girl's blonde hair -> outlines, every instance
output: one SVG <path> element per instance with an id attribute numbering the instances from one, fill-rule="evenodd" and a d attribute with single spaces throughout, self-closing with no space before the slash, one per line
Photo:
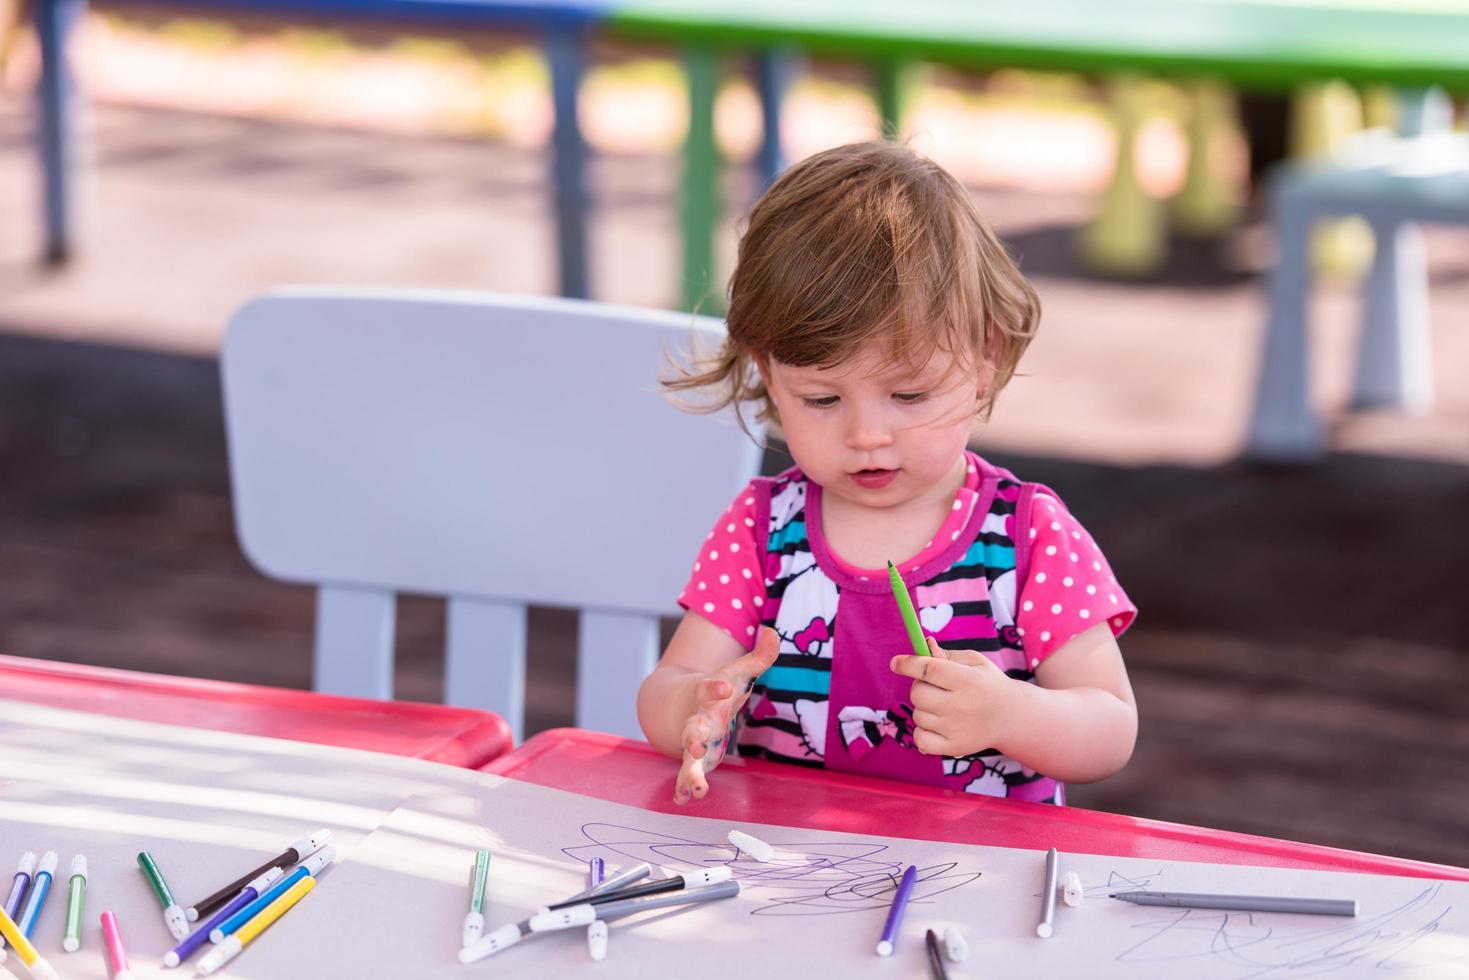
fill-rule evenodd
<path id="1" fill-rule="evenodd" d="M 1036 331 L 1040 312 L 1038 297 L 977 211 L 968 193 L 946 170 L 908 147 L 872 140 L 818 152 L 786 171 L 755 204 L 739 243 L 736 267 L 729 287 L 728 336 L 720 350 L 661 381 L 668 392 L 705 392 L 695 410 L 711 411 L 755 401 L 760 420 L 775 420 L 775 409 L 755 367 L 757 357 L 796 366 L 834 367 L 879 340 L 893 359 L 919 366 L 937 346 L 954 352 L 961 368 L 990 373 L 992 380 L 977 397 L 976 416 L 986 416 Z"/>

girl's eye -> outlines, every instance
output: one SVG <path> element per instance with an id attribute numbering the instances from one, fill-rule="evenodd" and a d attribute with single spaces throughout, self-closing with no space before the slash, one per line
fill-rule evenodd
<path id="1" fill-rule="evenodd" d="M 924 401 L 928 396 L 928 392 L 900 392 L 893 395 L 894 399 L 902 403 L 908 404 L 912 404 Z"/>
<path id="2" fill-rule="evenodd" d="M 811 397 L 803 398 L 803 402 L 809 407 L 814 408 L 827 408 L 836 404 L 838 400 L 837 396 L 823 396 L 811 398 Z"/>

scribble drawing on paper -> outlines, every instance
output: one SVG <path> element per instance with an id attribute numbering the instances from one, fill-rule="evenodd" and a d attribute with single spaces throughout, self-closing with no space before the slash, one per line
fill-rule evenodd
<path id="1" fill-rule="evenodd" d="M 752 915 L 826 915 L 886 909 L 890 904 L 896 885 L 907 865 L 888 845 L 863 842 L 818 841 L 779 845 L 771 862 L 758 862 L 724 840 L 700 841 L 611 823 L 588 823 L 581 826 L 584 841 L 561 850 L 577 862 L 600 856 L 610 864 L 627 864 L 646 861 L 672 871 L 728 865 L 747 893 L 757 901 Z M 911 902 L 922 903 L 979 879 L 981 872 L 962 869 L 958 862 L 944 862 L 921 868 Z"/>

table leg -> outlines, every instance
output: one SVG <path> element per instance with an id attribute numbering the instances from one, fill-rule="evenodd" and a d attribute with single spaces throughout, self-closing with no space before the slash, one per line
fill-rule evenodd
<path id="1" fill-rule="evenodd" d="M 686 57 L 690 107 L 689 128 L 685 149 L 685 168 L 683 186 L 684 255 L 682 285 L 682 309 L 715 314 L 723 310 L 722 292 L 715 280 L 714 259 L 714 237 L 719 211 L 718 151 L 715 142 L 713 114 L 719 79 L 719 58 L 714 48 L 699 46 L 688 50 Z"/>
<path id="2" fill-rule="evenodd" d="M 1421 414 L 1431 407 L 1433 392 L 1429 329 L 1426 257 L 1421 229 L 1416 224 L 1381 221 L 1373 223 L 1376 251 L 1364 287 L 1363 318 L 1358 350 L 1352 404 L 1353 408 L 1397 407 Z"/>
<path id="3" fill-rule="evenodd" d="M 544 40 L 552 78 L 554 117 L 553 143 L 554 152 L 555 210 L 557 226 L 559 289 L 562 296 L 587 299 L 590 295 L 588 264 L 588 199 L 585 180 L 585 147 L 577 117 L 577 95 L 585 65 L 585 45 L 582 33 L 575 29 L 552 31 Z"/>
<path id="4" fill-rule="evenodd" d="M 1136 76 L 1117 76 L 1109 84 L 1109 98 L 1116 137 L 1116 161 L 1112 179 L 1103 196 L 1100 212 L 1094 221 L 1082 230 L 1079 245 L 1086 264 L 1097 271 L 1126 276 L 1145 276 L 1156 272 L 1163 263 L 1166 245 L 1164 219 L 1161 204 L 1142 189 L 1137 180 L 1134 155 L 1137 135 L 1146 116 L 1146 81 Z"/>
<path id="5" fill-rule="evenodd" d="M 76 154 L 75 100 L 79 97 L 67 60 L 68 44 L 85 11 L 85 0 L 36 0 L 34 9 L 35 23 L 41 55 L 41 71 L 38 89 L 39 116 L 38 137 L 44 184 L 45 259 L 48 264 L 61 264 L 67 260 L 73 248 Z"/>
<path id="6" fill-rule="evenodd" d="M 1278 257 L 1269 285 L 1269 313 L 1262 351 L 1255 401 L 1244 452 L 1251 458 L 1279 462 L 1307 462 L 1321 456 L 1321 429 L 1309 406 L 1307 303 L 1310 286 L 1308 243 L 1311 223 L 1307 211 L 1289 200 L 1288 178 L 1278 178 L 1273 195 Z"/>
<path id="7" fill-rule="evenodd" d="M 761 193 L 779 177 L 787 165 L 781 143 L 781 110 L 785 96 L 802 69 L 802 58 L 796 51 L 784 49 L 765 49 L 756 54 L 754 64 L 756 84 L 762 108 L 762 141 L 758 153 L 758 163 Z"/>

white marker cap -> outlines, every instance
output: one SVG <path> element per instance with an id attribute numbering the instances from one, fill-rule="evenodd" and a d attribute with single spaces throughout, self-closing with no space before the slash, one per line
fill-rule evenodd
<path id="1" fill-rule="evenodd" d="M 3 945 L 0 945 L 0 964 L 5 963 L 9 955 L 5 952 Z"/>
<path id="2" fill-rule="evenodd" d="M 1050 938 L 1053 934 L 1053 924 L 1042 922 L 1037 925 L 1036 930 L 1037 936 L 1041 938 Z"/>
<path id="3" fill-rule="evenodd" d="M 16 873 L 22 873 L 28 875 L 34 874 L 37 864 L 37 857 L 33 851 L 27 851 L 21 856 Z"/>
<path id="4" fill-rule="evenodd" d="M 331 863 L 336 855 L 335 847 L 327 846 L 302 862 L 300 866 L 307 868 L 307 873 L 314 877 L 319 877 Z"/>
<path id="5" fill-rule="evenodd" d="M 894 949 L 893 943 L 887 940 L 881 940 L 877 943 L 876 950 L 877 954 L 881 956 L 892 956 Z"/>
<path id="6" fill-rule="evenodd" d="M 197 921 L 199 917 L 197 907 L 191 906 L 185 909 L 185 914 L 187 921 L 191 923 Z"/>
<path id="7" fill-rule="evenodd" d="M 162 959 L 164 967 L 169 968 L 177 967 L 181 961 L 177 952 L 173 950 L 169 950 L 164 955 Z"/>
<path id="8" fill-rule="evenodd" d="M 248 883 L 245 888 L 253 888 L 257 891 L 257 895 L 265 891 L 285 874 L 285 869 L 280 867 L 272 867 Z"/>
<path id="9" fill-rule="evenodd" d="M 499 928 L 472 945 L 462 948 L 458 954 L 459 961 L 466 965 L 478 961 L 513 945 L 519 941 L 522 937 L 519 925 L 512 923 Z"/>
<path id="10" fill-rule="evenodd" d="M 242 944 L 238 936 L 231 935 L 222 943 L 210 950 L 198 963 L 196 969 L 198 974 L 202 976 L 208 976 L 220 969 L 240 952 L 242 948 Z"/>
<path id="11" fill-rule="evenodd" d="M 38 958 L 28 966 L 32 980 L 60 980 L 60 979 L 54 968 L 50 965 L 48 961 L 42 958 Z"/>
<path id="12" fill-rule="evenodd" d="M 54 876 L 58 865 L 58 854 L 54 851 L 47 851 L 41 859 L 36 873 L 48 873 Z"/>
<path id="13" fill-rule="evenodd" d="M 299 861 L 317 852 L 331 841 L 333 833 L 330 829 L 323 828 L 315 833 L 292 844 L 290 848 L 297 851 Z"/>
<path id="14" fill-rule="evenodd" d="M 955 926 L 949 926 L 945 930 L 943 935 L 946 953 L 949 959 L 954 962 L 962 962 L 968 959 L 971 951 L 960 929 Z"/>
<path id="15" fill-rule="evenodd" d="M 175 904 L 167 907 L 163 912 L 164 921 L 168 929 L 177 941 L 181 941 L 187 938 L 189 934 L 186 916 L 182 908 Z"/>
<path id="16" fill-rule="evenodd" d="M 1082 904 L 1084 897 L 1084 890 L 1078 871 L 1066 871 L 1063 878 L 1062 889 L 1063 902 L 1069 907 L 1078 907 Z"/>
<path id="17" fill-rule="evenodd" d="M 595 961 L 601 961 L 605 959 L 607 951 L 607 940 L 608 932 L 606 923 L 599 920 L 594 922 L 588 927 L 587 938 L 589 955 Z"/>
<path id="18" fill-rule="evenodd" d="M 74 857 L 71 867 L 71 877 L 81 876 L 85 879 L 88 874 L 88 864 L 85 855 L 77 853 Z"/>
<path id="19" fill-rule="evenodd" d="M 596 920 L 596 908 L 588 903 L 563 909 L 541 913 L 529 918 L 529 928 L 534 932 L 559 930 L 589 924 Z"/>
<path id="20" fill-rule="evenodd" d="M 727 840 L 737 848 L 747 853 L 756 860 L 760 862 L 768 862 L 774 858 L 774 850 L 771 845 L 759 839 L 738 830 L 728 831 Z"/>
<path id="21" fill-rule="evenodd" d="M 462 931 L 462 946 L 467 947 L 478 941 L 483 934 L 484 920 L 483 914 L 471 912 L 466 915 Z"/>
<path id="22" fill-rule="evenodd" d="M 732 869 L 727 866 L 719 866 L 715 867 L 682 873 L 678 876 L 683 879 L 686 887 L 691 888 L 705 885 L 721 883 L 730 880 L 733 874 Z"/>

